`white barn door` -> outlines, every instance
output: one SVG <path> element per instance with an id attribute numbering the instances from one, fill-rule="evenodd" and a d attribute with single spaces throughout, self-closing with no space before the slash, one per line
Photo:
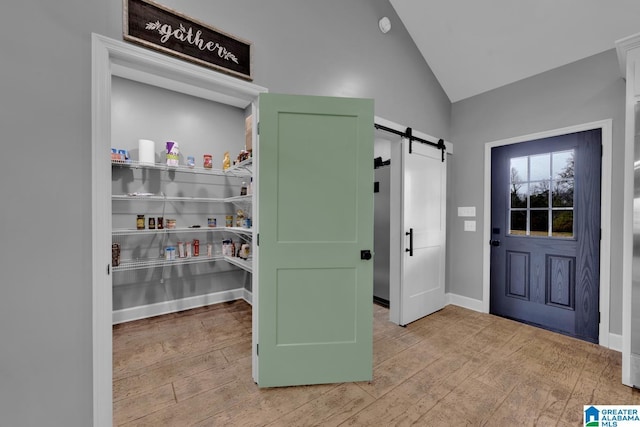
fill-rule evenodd
<path id="1" fill-rule="evenodd" d="M 399 273 L 398 308 L 390 313 L 391 321 L 403 326 L 443 308 L 445 304 L 445 253 L 446 231 L 446 161 L 442 161 L 442 151 L 434 147 L 418 142 L 410 142 L 404 138 L 401 144 L 400 163 L 400 171 L 393 176 L 400 180 L 401 188 L 400 192 L 402 211 L 400 217 L 400 230 L 395 229 L 400 235 Z"/>

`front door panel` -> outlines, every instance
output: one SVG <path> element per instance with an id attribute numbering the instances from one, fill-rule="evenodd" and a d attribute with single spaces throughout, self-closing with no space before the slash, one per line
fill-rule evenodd
<path id="1" fill-rule="evenodd" d="M 491 287 L 490 312 L 594 342 L 598 342 L 599 263 L 601 130 L 598 129 L 494 148 L 492 152 L 492 180 Z"/>
<path id="2" fill-rule="evenodd" d="M 259 220 L 258 383 L 261 387 L 371 380 L 372 376 L 372 330 L 373 260 L 361 259 L 361 250 L 373 250 L 373 104 L 372 100 L 265 94 L 260 96 Z"/>

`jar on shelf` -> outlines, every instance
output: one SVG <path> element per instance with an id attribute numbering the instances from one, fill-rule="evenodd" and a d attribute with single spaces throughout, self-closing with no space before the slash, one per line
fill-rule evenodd
<path id="1" fill-rule="evenodd" d="M 145 215 L 137 215 L 136 225 L 136 229 L 139 230 L 144 230 L 145 228 Z"/>
<path id="2" fill-rule="evenodd" d="M 204 154 L 203 157 L 203 167 L 207 169 L 211 169 L 212 167 L 212 155 L 210 154 Z"/>
<path id="3" fill-rule="evenodd" d="M 166 222 L 166 228 L 169 229 L 175 229 L 176 227 L 176 220 L 174 219 L 167 219 Z"/>

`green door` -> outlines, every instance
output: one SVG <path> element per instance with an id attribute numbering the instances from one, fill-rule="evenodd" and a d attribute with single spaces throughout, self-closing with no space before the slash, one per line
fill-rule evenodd
<path id="1" fill-rule="evenodd" d="M 258 386 L 265 387 L 372 380 L 373 259 L 362 259 L 361 250 L 373 250 L 373 100 L 358 99 L 262 94 L 259 101 L 258 217 L 259 221 L 257 304 L 258 327 Z"/>

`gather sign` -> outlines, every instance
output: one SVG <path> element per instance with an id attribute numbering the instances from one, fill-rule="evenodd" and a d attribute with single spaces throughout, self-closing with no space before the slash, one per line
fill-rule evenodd
<path id="1" fill-rule="evenodd" d="M 168 54 L 242 78 L 249 80 L 253 79 L 251 66 L 252 58 L 252 43 L 235 37 L 157 3 L 147 0 L 124 0 L 124 23 L 123 27 L 124 39 Z"/>

